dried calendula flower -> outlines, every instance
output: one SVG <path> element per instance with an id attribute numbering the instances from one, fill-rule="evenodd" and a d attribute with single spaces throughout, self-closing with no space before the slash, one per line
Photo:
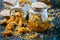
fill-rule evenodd
<path id="1" fill-rule="evenodd" d="M 54 24 L 52 23 L 50 24 L 49 25 L 49 29 L 53 28 L 54 26 Z"/>
<path id="2" fill-rule="evenodd" d="M 14 18 L 16 17 L 12 16 L 5 22 L 8 23 L 12 22 L 16 19 Z"/>
<path id="3" fill-rule="evenodd" d="M 17 0 L 20 2 L 24 2 L 22 3 L 27 2 L 30 0 Z"/>
<path id="4" fill-rule="evenodd" d="M 18 23 L 18 27 L 19 25 L 21 27 L 23 23 L 23 19 L 21 17 Z"/>
<path id="5" fill-rule="evenodd" d="M 19 18 L 23 18 L 23 13 L 21 12 L 16 12 L 15 15 Z"/>
<path id="6" fill-rule="evenodd" d="M 12 30 L 12 26 L 8 24 L 5 29 L 6 30 Z"/>
<path id="7" fill-rule="evenodd" d="M 59 15 L 60 15 L 60 12 L 56 13 Z"/>
<path id="8" fill-rule="evenodd" d="M 2 20 L 1 21 L 2 24 L 7 22 L 7 19 L 5 18 Z"/>
<path id="9" fill-rule="evenodd" d="M 24 27 L 20 27 L 19 29 L 18 27 L 18 32 L 21 33 L 26 32 L 27 29 Z"/>
<path id="10" fill-rule="evenodd" d="M 37 37 L 38 35 L 38 33 L 35 33 L 31 35 L 27 35 L 26 37 L 27 39 L 31 39 L 32 38 L 33 39 Z"/>
<path id="11" fill-rule="evenodd" d="M 41 18 L 41 16 L 36 14 L 33 14 L 33 18 L 35 18 L 35 20 Z"/>
<path id="12" fill-rule="evenodd" d="M 60 12 L 57 13 L 57 14 L 60 19 Z"/>
<path id="13" fill-rule="evenodd" d="M 18 31 L 15 31 L 15 35 L 17 36 L 22 34 L 25 33 L 29 33 L 31 31 L 29 30 L 25 27 L 18 27 L 16 30 Z"/>
<path id="14" fill-rule="evenodd" d="M 48 22 L 43 23 L 39 21 L 34 21 L 36 22 L 31 21 L 33 22 L 28 23 L 28 27 L 33 31 L 40 32 L 45 31 L 48 27 Z"/>
<path id="15" fill-rule="evenodd" d="M 12 31 L 6 30 L 0 33 L 2 34 L 2 35 L 6 37 L 8 36 L 12 36 Z"/>
<path id="16" fill-rule="evenodd" d="M 36 14 L 34 14 L 30 17 L 32 18 L 29 18 L 29 22 L 31 22 L 34 21 L 32 22 L 37 21 L 41 21 L 41 16 Z"/>
<path id="17" fill-rule="evenodd" d="M 22 7 L 26 4 L 32 5 L 30 4 L 33 4 L 29 1 L 31 0 L 18 0 L 20 4 L 21 7 L 22 5 Z"/>
<path id="18" fill-rule="evenodd" d="M 54 17 L 48 17 L 49 22 L 50 21 L 52 21 L 56 18 Z"/>
<path id="19" fill-rule="evenodd" d="M 8 23 L 6 27 L 5 26 L 5 30 L 11 30 L 12 31 L 14 27 L 14 25 L 18 24 L 14 21 L 9 23 Z"/>
<path id="20" fill-rule="evenodd" d="M 56 12 L 56 10 L 52 9 L 47 12 Z"/>
<path id="21" fill-rule="evenodd" d="M 48 8 L 51 8 L 51 5 L 48 5 Z"/>

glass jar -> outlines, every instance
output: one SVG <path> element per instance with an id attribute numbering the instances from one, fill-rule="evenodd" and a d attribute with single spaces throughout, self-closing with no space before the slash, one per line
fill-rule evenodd
<path id="1" fill-rule="evenodd" d="M 31 20 L 35 20 L 33 19 L 36 18 L 37 21 L 38 20 L 44 22 L 46 22 L 48 18 L 48 13 L 47 15 L 48 11 L 47 13 L 48 6 L 45 4 L 41 2 L 35 2 L 34 4 L 33 2 L 29 10 L 29 17 Z M 35 17 L 37 17 L 39 18 L 37 18 Z"/>
<path id="2" fill-rule="evenodd" d="M 11 8 L 10 13 L 10 15 L 15 15 L 16 17 L 16 14 L 14 13 L 18 12 L 22 12 L 25 19 L 27 14 L 25 10 L 24 12 L 24 9 L 21 7 L 20 6 L 19 2 L 17 1 L 15 5 Z"/>
<path id="3" fill-rule="evenodd" d="M 29 10 L 29 16 L 28 27 L 32 30 L 37 32 L 41 32 L 47 30 L 48 26 L 48 20 L 47 22 L 48 18 L 47 10 L 48 8 L 46 4 L 41 2 L 35 2 L 34 4 L 33 2 Z"/>

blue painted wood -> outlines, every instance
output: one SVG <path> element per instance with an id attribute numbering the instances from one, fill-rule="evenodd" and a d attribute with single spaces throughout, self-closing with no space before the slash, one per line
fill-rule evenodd
<path id="1" fill-rule="evenodd" d="M 60 8 L 60 0 L 59 2 L 56 0 L 51 0 L 51 2 L 53 6 L 53 7 L 58 8 Z"/>
<path id="2" fill-rule="evenodd" d="M 60 26 L 59 25 L 60 25 L 60 24 L 57 23 L 60 21 L 60 18 L 58 19 L 58 17 L 56 16 L 55 20 L 53 22 L 55 24 L 55 27 L 53 28 L 55 30 L 51 31 L 51 30 L 48 30 L 45 33 L 42 33 L 39 35 L 40 36 L 41 34 L 44 34 L 44 40 L 60 40 Z M 0 40 L 20 40 L 20 38 L 19 37 L 14 37 L 13 35 L 12 37 L 8 37 L 8 38 L 2 37 L 0 33 Z M 4 28 L 4 27 L 0 26 L 0 32 L 2 32 Z M 52 0 L 53 5 L 56 4 L 56 0 Z M 37 2 L 35 0 L 32 0 L 32 2 Z M 56 29 L 57 26 L 59 26 L 59 28 L 58 29 Z M 51 32 L 53 34 L 53 36 L 50 35 Z M 49 36 L 45 36 L 45 34 L 48 34 Z M 0 0 L 0 4 L 2 2 L 2 0 Z M 0 17 L 0 20 L 2 20 L 2 18 Z M 56 35 L 58 35 L 57 38 Z M 26 6 L 27 7 L 27 5 Z M 56 33 L 56 32 L 58 32 Z M 1 7 L 0 7 L 1 8 Z M 25 9 L 26 9 L 26 8 Z M 28 8 L 27 8 L 28 9 Z M 59 34 L 59 35 L 58 34 Z"/>

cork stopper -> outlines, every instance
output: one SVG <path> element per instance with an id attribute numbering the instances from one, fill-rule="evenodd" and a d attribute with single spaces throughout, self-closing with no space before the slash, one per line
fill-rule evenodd
<path id="1" fill-rule="evenodd" d="M 34 2 L 34 4 L 33 2 L 31 6 L 32 8 L 32 9 L 36 11 L 40 11 L 46 9 L 47 7 L 47 5 L 45 3 L 41 2 Z"/>
<path id="2" fill-rule="evenodd" d="M 4 9 L 4 10 L 0 12 L 0 15 L 1 17 L 6 16 L 10 16 L 9 12 L 11 11 L 9 10 Z"/>

